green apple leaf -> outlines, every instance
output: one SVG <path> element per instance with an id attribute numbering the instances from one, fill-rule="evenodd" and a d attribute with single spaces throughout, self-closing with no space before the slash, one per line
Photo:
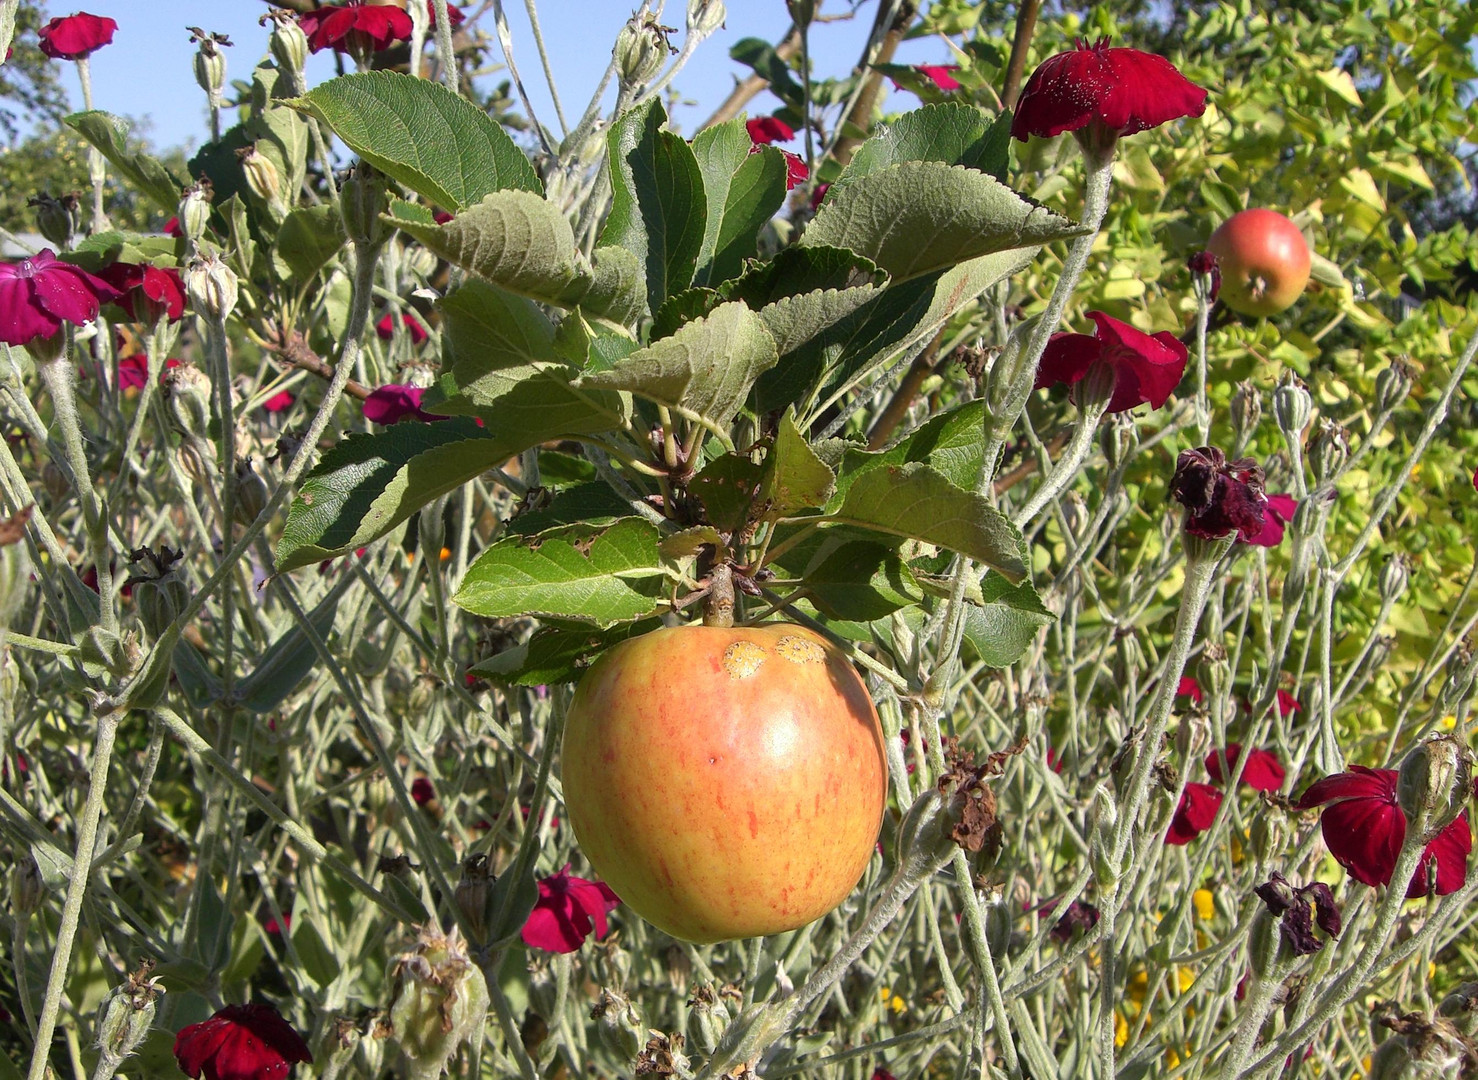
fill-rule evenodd
<path id="1" fill-rule="evenodd" d="M 754 258 L 759 231 L 784 204 L 787 168 L 782 154 L 769 148 L 753 154 L 753 144 L 742 121 L 735 119 L 703 130 L 693 140 L 692 149 L 701 172 L 707 207 L 705 230 L 694 279 L 699 285 L 713 285 L 738 275 L 744 260 Z"/>
<path id="2" fill-rule="evenodd" d="M 121 176 L 163 210 L 173 213 L 178 206 L 186 181 L 175 175 L 162 163 L 147 153 L 129 148 L 127 144 L 128 122 L 103 111 L 94 110 L 70 114 L 62 121 L 99 151 Z"/>
<path id="3" fill-rule="evenodd" d="M 897 283 L 949 268 L 984 255 L 1021 250 L 1035 251 L 1045 243 L 1081 234 L 1085 228 L 1024 197 L 986 173 L 940 162 L 922 161 L 888 165 L 861 177 L 827 199 L 799 242 L 803 248 L 817 245 L 847 248 L 877 263 Z"/>
<path id="4" fill-rule="evenodd" d="M 774 442 L 766 458 L 764 476 L 759 496 L 764 508 L 764 517 L 773 520 L 825 505 L 835 486 L 836 478 L 832 470 L 818 457 L 796 425 L 793 409 L 789 409 L 780 420 Z"/>
<path id="5" fill-rule="evenodd" d="M 923 593 L 908 567 L 901 561 L 895 551 L 882 543 L 851 541 L 834 548 L 819 564 L 806 571 L 804 589 L 816 608 L 829 618 L 865 622 L 883 618 L 922 599 Z"/>
<path id="6" fill-rule="evenodd" d="M 999 575 L 990 573 L 981 583 L 983 604 L 967 604 L 964 628 L 965 641 L 983 663 L 996 668 L 1006 667 L 1016 662 L 1031 644 L 1039 630 L 1055 621 L 1055 617 L 1045 606 L 1029 582 L 1012 585 Z"/>
<path id="7" fill-rule="evenodd" d="M 542 194 L 542 187 L 530 162 L 501 127 L 476 105 L 437 82 L 383 70 L 346 75 L 321 84 L 289 103 L 323 121 L 355 152 L 375 167 L 432 202 L 454 212 L 472 205 L 493 192 L 512 188 Z"/>
<path id="8" fill-rule="evenodd" d="M 989 174 L 1004 182 L 1009 160 L 1011 114 L 1003 111 L 993 119 L 974 106 L 955 102 L 926 105 L 883 125 L 859 147 L 847 167 L 828 191 L 827 198 L 832 198 L 862 178 L 890 166 L 909 162 L 928 161 L 961 166 Z"/>
<path id="9" fill-rule="evenodd" d="M 486 618 L 537 616 L 585 621 L 602 627 L 648 615 L 658 609 L 664 572 L 658 546 L 658 529 L 643 518 L 625 518 L 593 536 L 579 531 L 566 535 L 543 535 L 537 538 L 513 537 L 497 542 L 485 550 L 467 572 L 453 600 L 464 609 Z"/>

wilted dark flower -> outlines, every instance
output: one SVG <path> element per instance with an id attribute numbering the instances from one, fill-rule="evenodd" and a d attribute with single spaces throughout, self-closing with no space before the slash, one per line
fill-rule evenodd
<path id="1" fill-rule="evenodd" d="M 118 24 L 111 18 L 78 11 L 72 15 L 53 18 L 39 29 L 39 47 L 44 54 L 52 59 L 80 60 L 112 42 Z"/>
<path id="2" fill-rule="evenodd" d="M 1406 836 L 1407 820 L 1396 800 L 1397 770 L 1351 766 L 1348 771 L 1320 779 L 1309 787 L 1296 804 L 1301 810 L 1323 805 L 1320 828 L 1329 851 L 1356 881 L 1372 886 L 1388 885 Z M 1457 891 L 1465 882 L 1472 837 L 1466 810 L 1427 844 L 1406 894 L 1410 900 L 1426 895 L 1430 868 L 1435 862 L 1435 891 L 1438 896 Z"/>
<path id="3" fill-rule="evenodd" d="M 173 1052 L 180 1068 L 186 1075 L 197 1080 L 203 1075 L 208 1080 L 281 1080 L 288 1076 L 295 1062 L 311 1063 L 313 1059 L 304 1040 L 270 1004 L 227 1005 L 208 1020 L 182 1028 L 175 1038 Z"/>
<path id="4" fill-rule="evenodd" d="M 436 793 L 433 783 L 429 778 L 423 776 L 415 778 L 410 787 L 410 794 L 414 802 L 420 806 L 424 806 L 436 799 Z"/>
<path id="5" fill-rule="evenodd" d="M 1241 782 L 1259 791 L 1277 791 L 1281 788 L 1286 776 L 1285 770 L 1274 752 L 1254 747 L 1248 754 L 1248 758 L 1241 777 Z M 1223 782 L 1223 753 L 1214 751 L 1205 758 L 1206 770 L 1216 782 Z M 1225 752 L 1225 758 L 1229 773 L 1235 771 L 1243 749 L 1240 743 L 1228 742 Z"/>
<path id="6" fill-rule="evenodd" d="M 1219 539 L 1235 532 L 1243 541 L 1259 534 L 1263 528 L 1265 499 L 1262 470 L 1251 458 L 1228 462 L 1221 450 L 1215 447 L 1206 446 L 1181 452 L 1170 486 L 1170 493 L 1187 511 L 1184 530 L 1190 535 L 1206 539 Z"/>
<path id="7" fill-rule="evenodd" d="M 576 951 L 592 933 L 598 939 L 603 938 L 607 930 L 607 914 L 621 902 L 606 883 L 570 876 L 567 864 L 561 871 L 538 882 L 539 897 L 521 932 L 522 940 L 530 947 L 556 953 L 566 953 Z"/>
<path id="8" fill-rule="evenodd" d="M 1096 926 L 1100 919 L 1100 911 L 1093 905 L 1081 900 L 1074 900 L 1055 923 L 1049 934 L 1053 939 L 1064 943 L 1070 941 L 1077 931 L 1086 931 Z M 1055 908 L 1055 903 L 1049 911 Z"/>
<path id="9" fill-rule="evenodd" d="M 1223 800 L 1223 793 L 1213 785 L 1196 782 L 1186 784 L 1180 801 L 1165 838 L 1165 844 L 1175 846 L 1187 844 L 1209 828 L 1214 821 Z"/>
<path id="10" fill-rule="evenodd" d="M 1082 380 L 1096 363 L 1106 363 L 1113 369 L 1113 388 L 1106 411 L 1112 413 L 1122 412 L 1148 402 L 1154 409 L 1163 406 L 1182 378 L 1188 357 L 1187 349 L 1173 334 L 1165 331 L 1150 335 L 1101 312 L 1091 311 L 1087 315 L 1096 325 L 1095 334 L 1057 333 L 1051 337 L 1039 364 L 1035 384 L 1038 389 L 1057 383 L 1072 385 Z"/>
<path id="11" fill-rule="evenodd" d="M 1042 62 L 1028 80 L 1019 99 L 1012 124 L 1012 136 L 1024 142 L 1030 136 L 1050 137 L 1097 123 L 1111 136 L 1130 135 L 1182 117 L 1199 117 L 1204 111 L 1208 93 L 1188 80 L 1165 58 L 1130 48 L 1110 48 L 1106 38 L 1092 45 L 1079 41 L 1074 49 L 1056 54 Z"/>
<path id="12" fill-rule="evenodd" d="M 1187 264 L 1192 275 L 1197 278 L 1209 278 L 1209 288 L 1207 292 L 1207 302 L 1214 302 L 1217 298 L 1221 284 L 1221 273 L 1217 256 L 1211 252 L 1202 250 L 1192 255 Z"/>
<path id="13" fill-rule="evenodd" d="M 1272 916 L 1280 919 L 1280 933 L 1294 956 L 1310 955 L 1322 949 L 1323 943 L 1314 933 L 1315 923 L 1329 938 L 1338 938 L 1342 928 L 1342 918 L 1328 885 L 1318 881 L 1302 887 L 1294 887 L 1280 873 L 1274 872 L 1269 881 L 1255 888 L 1256 895 L 1263 900 Z"/>

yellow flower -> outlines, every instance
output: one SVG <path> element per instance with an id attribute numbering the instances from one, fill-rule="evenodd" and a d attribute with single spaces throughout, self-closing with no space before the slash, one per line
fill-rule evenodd
<path id="1" fill-rule="evenodd" d="M 1127 1021 L 1123 1014 L 1115 1012 L 1115 1044 L 1117 1048 L 1123 1048 L 1127 1042 L 1129 1031 Z"/>
<path id="2" fill-rule="evenodd" d="M 1209 889 L 1202 888 L 1196 890 L 1193 895 L 1193 901 L 1197 915 L 1202 920 L 1211 920 L 1215 913 L 1215 903 L 1213 894 Z"/>
<path id="3" fill-rule="evenodd" d="M 1189 967 L 1177 967 L 1177 978 L 1180 992 L 1184 993 L 1196 982 L 1196 975 Z"/>

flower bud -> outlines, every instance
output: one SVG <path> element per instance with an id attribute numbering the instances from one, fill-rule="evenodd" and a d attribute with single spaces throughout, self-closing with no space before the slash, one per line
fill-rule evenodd
<path id="1" fill-rule="evenodd" d="M 1222 277 L 1217 256 L 1213 252 L 1203 250 L 1192 255 L 1187 264 L 1190 271 L 1194 290 L 1198 299 L 1204 298 L 1208 304 L 1215 302 L 1219 293 Z"/>
<path id="2" fill-rule="evenodd" d="M 1390 412 L 1399 406 L 1409 393 L 1413 380 L 1413 369 L 1408 357 L 1399 356 L 1391 361 L 1390 365 L 1378 374 L 1375 383 L 1377 412 Z"/>
<path id="3" fill-rule="evenodd" d="M 202 178 L 200 182 L 186 189 L 178 208 L 177 215 L 179 226 L 188 241 L 192 244 L 198 243 L 208 229 L 211 210 L 212 187 L 209 181 Z"/>
<path id="4" fill-rule="evenodd" d="M 0 519 L 0 632 L 9 625 L 24 604 L 31 591 L 32 565 L 27 546 L 23 541 L 25 528 L 33 509 L 28 507 L 7 519 Z"/>
<path id="5" fill-rule="evenodd" d="M 133 589 L 134 601 L 145 629 L 155 639 L 160 637 L 189 603 L 191 592 L 181 564 L 182 553 L 163 545 L 157 553 L 147 547 L 131 552 L 130 562 L 134 569 L 127 582 Z"/>
<path id="6" fill-rule="evenodd" d="M 1330 483 L 1337 477 L 1349 458 L 1350 450 L 1347 430 L 1337 423 L 1321 418 L 1315 433 L 1308 442 L 1307 453 L 1315 479 L 1320 484 Z"/>
<path id="7" fill-rule="evenodd" d="M 591 1011 L 591 1018 L 597 1021 L 598 1034 L 604 1044 L 627 1064 L 633 1062 L 645 1044 L 647 1029 L 637 1009 L 624 994 L 617 990 L 602 988 L 598 1002 Z"/>
<path id="8" fill-rule="evenodd" d="M 1275 806 L 1264 802 L 1252 819 L 1249 838 L 1250 850 L 1259 863 L 1266 865 L 1282 854 L 1284 845 L 1288 837 L 1288 823 L 1285 814 Z"/>
<path id="9" fill-rule="evenodd" d="M 265 509 L 270 497 L 270 493 L 267 482 L 254 470 L 250 456 L 237 461 L 234 470 L 234 496 L 233 517 L 239 525 L 250 526 Z"/>
<path id="10" fill-rule="evenodd" d="M 700 985 L 695 989 L 693 997 L 688 1003 L 691 1009 L 690 1018 L 690 1029 L 698 1046 L 706 1053 L 712 1053 L 717 1046 L 729 1021 L 729 1011 L 710 985 Z"/>
<path id="11" fill-rule="evenodd" d="M 485 942 L 487 938 L 488 902 L 491 894 L 492 872 L 486 855 L 476 854 L 468 857 L 463 863 L 462 876 L 454 890 L 454 900 L 476 942 Z"/>
<path id="12" fill-rule="evenodd" d="M 706 38 L 723 26 L 726 16 L 726 9 L 723 0 L 689 0 L 687 19 L 687 29 L 689 34 L 696 38 Z"/>
<path id="13" fill-rule="evenodd" d="M 72 236 L 80 229 L 80 198 L 74 191 L 55 199 L 44 193 L 28 199 L 28 206 L 35 208 L 37 229 L 49 242 L 59 249 L 70 248 Z"/>
<path id="14" fill-rule="evenodd" d="M 672 49 L 667 38 L 668 29 L 660 26 L 650 16 L 630 19 L 619 33 L 613 50 L 618 73 L 623 88 L 633 89 L 650 83 L 662 69 Z"/>
<path id="15" fill-rule="evenodd" d="M 1230 418 L 1234 438 L 1233 457 L 1240 456 L 1255 432 L 1262 416 L 1262 402 L 1261 393 L 1249 379 L 1238 383 L 1230 402 Z"/>
<path id="16" fill-rule="evenodd" d="M 305 87 L 303 72 L 309 52 L 309 42 L 293 13 L 285 10 L 275 9 L 258 22 L 270 21 L 273 25 L 269 39 L 269 51 L 281 71 L 287 78 L 295 93 L 301 93 Z"/>
<path id="17" fill-rule="evenodd" d="M 1094 791 L 1089 811 L 1090 846 L 1096 883 L 1101 894 L 1110 895 L 1115 891 L 1123 869 L 1113 857 L 1118 820 L 1118 809 L 1113 792 L 1107 786 L 1099 785 Z"/>
<path id="18" fill-rule="evenodd" d="M 1309 425 L 1312 409 L 1312 398 L 1302 382 L 1289 370 L 1284 375 L 1273 395 L 1273 410 L 1276 423 L 1287 439 L 1296 440 Z"/>
<path id="19" fill-rule="evenodd" d="M 340 188 L 340 210 L 347 238 L 358 247 L 373 249 L 385 244 L 394 230 L 385 224 L 381 216 L 388 208 L 388 179 L 372 166 L 361 159 Z"/>
<path id="20" fill-rule="evenodd" d="M 1248 960 L 1254 978 L 1265 980 L 1280 978 L 1279 952 L 1282 944 L 1278 918 L 1265 905 L 1258 908 L 1253 917 L 1248 936 Z"/>
<path id="21" fill-rule="evenodd" d="M 1458 817 L 1472 794 L 1472 756 L 1462 742 L 1450 735 L 1434 735 L 1425 739 L 1412 748 L 1400 764 L 1396 787 L 1396 800 L 1412 828 L 1420 828 L 1422 843 L 1430 841 Z"/>
<path id="22" fill-rule="evenodd" d="M 187 295 L 196 313 L 212 322 L 222 322 L 234 309 L 238 300 L 239 286 L 237 275 L 217 256 L 212 254 L 204 258 L 198 257 L 192 260 L 183 275 Z"/>
<path id="23" fill-rule="evenodd" d="M 226 76 L 226 59 L 220 47 L 232 45 L 228 36 L 216 33 L 208 33 L 197 27 L 187 27 L 192 33 L 191 42 L 198 42 L 198 49 L 194 58 L 194 70 L 198 85 L 207 95 L 212 107 L 219 105 Z"/>
<path id="24" fill-rule="evenodd" d="M 1438 703 L 1442 713 L 1452 713 L 1471 696 L 1478 667 L 1474 662 L 1475 656 L 1468 639 L 1458 643 L 1446 662 L 1444 683 L 1439 692 Z"/>
<path id="25" fill-rule="evenodd" d="M 405 1059 L 409 1080 L 437 1080 L 465 1040 L 481 1038 L 490 1001 L 484 974 L 470 958 L 456 929 L 444 936 L 436 926 L 423 927 L 411 949 L 395 957 L 388 972 L 392 987 L 389 1017 L 392 1033 Z"/>
<path id="26" fill-rule="evenodd" d="M 72 489 L 71 483 L 66 473 L 57 465 L 53 462 L 48 460 L 43 466 L 41 472 L 42 484 L 54 505 L 59 505 L 70 493 Z"/>
<path id="27" fill-rule="evenodd" d="M 12 869 L 10 900 L 12 913 L 19 919 L 25 919 L 38 908 L 45 893 L 45 885 L 39 865 L 33 855 L 28 852 L 17 859 Z"/>
<path id="28" fill-rule="evenodd" d="M 1119 470 L 1128 461 L 1138 444 L 1138 431 L 1135 422 L 1126 411 L 1108 416 L 1100 425 L 1098 434 L 1100 447 L 1110 468 Z"/>
<path id="29" fill-rule="evenodd" d="M 163 379 L 164 401 L 166 411 L 175 429 L 184 435 L 202 438 L 208 433 L 211 412 L 212 383 L 208 375 L 192 363 L 185 363 L 168 370 Z"/>
<path id="30" fill-rule="evenodd" d="M 1478 982 L 1467 982 L 1458 987 L 1443 999 L 1439 1006 L 1439 1013 L 1453 1023 L 1460 1032 L 1470 1037 L 1478 1036 Z"/>
<path id="31" fill-rule="evenodd" d="M 1012 935 L 1013 921 L 1013 913 L 1003 893 L 999 893 L 986 898 L 982 905 L 984 926 L 987 946 L 993 958 L 999 963 L 1006 959 Z"/>
<path id="32" fill-rule="evenodd" d="M 1395 553 L 1387 559 L 1380 573 L 1378 580 L 1379 595 L 1383 603 L 1392 604 L 1406 591 L 1409 578 L 1407 559 L 1403 553 Z"/>
<path id="33" fill-rule="evenodd" d="M 685 996 L 692 973 L 692 962 L 686 951 L 681 945 L 673 944 L 665 949 L 662 956 L 664 969 L 673 992 Z"/>
<path id="34" fill-rule="evenodd" d="M 157 998 L 165 991 L 150 974 L 154 964 L 146 962 L 110 993 L 99 1008 L 97 1046 L 101 1058 L 115 1068 L 136 1051 L 148 1033 L 155 1015 Z"/>
<path id="35" fill-rule="evenodd" d="M 39 366 L 62 359 L 66 351 L 66 336 L 65 331 L 60 330 L 49 336 L 39 336 L 26 344 L 25 349 Z"/>
<path id="36" fill-rule="evenodd" d="M 258 149 L 258 144 L 254 143 L 236 152 L 242 168 L 248 188 L 255 195 L 267 203 L 270 210 L 279 218 L 285 214 L 286 209 L 283 202 L 282 179 L 276 164 Z"/>
<path id="37" fill-rule="evenodd" d="M 817 5 L 816 0 L 786 0 L 786 5 L 795 27 L 803 32 L 810 26 L 814 19 Z"/>

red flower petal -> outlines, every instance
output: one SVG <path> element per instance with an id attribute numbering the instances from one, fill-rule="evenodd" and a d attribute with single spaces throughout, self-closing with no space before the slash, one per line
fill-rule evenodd
<path id="1" fill-rule="evenodd" d="M 1187 844 L 1211 826 L 1223 800 L 1223 793 L 1212 785 L 1192 782 L 1187 784 L 1165 838 L 1165 843 L 1174 846 Z"/>
<path id="2" fill-rule="evenodd" d="M 539 897 L 522 930 L 521 936 L 526 945 L 546 951 L 564 953 L 576 951 L 593 932 L 599 940 L 607 930 L 606 914 L 619 903 L 613 892 L 603 883 L 570 876 L 566 865 L 561 871 L 538 882 Z"/>
<path id="3" fill-rule="evenodd" d="M 420 407 L 424 391 L 421 387 L 398 384 L 387 384 L 370 393 L 362 406 L 362 414 L 374 424 L 389 425 L 406 418 L 412 418 L 426 423 L 446 419 L 424 412 Z"/>
<path id="4" fill-rule="evenodd" d="M 1130 48 L 1108 48 L 1106 39 L 1091 46 L 1080 43 L 1075 49 L 1054 55 L 1041 63 L 1026 83 L 1013 118 L 1012 136 L 1024 142 L 1031 135 L 1050 137 L 1097 122 L 1121 136 L 1145 130 L 1177 118 L 1203 114 L 1208 92 L 1187 80 L 1167 59 Z"/>
<path id="5" fill-rule="evenodd" d="M 176 1036 L 173 1051 L 180 1069 L 195 1080 L 203 1074 L 207 1080 L 280 1080 L 287 1077 L 294 1063 L 311 1063 L 313 1058 L 304 1040 L 270 1005 L 228 1005 L 206 1021 L 185 1027 Z"/>
<path id="6" fill-rule="evenodd" d="M 1467 860 L 1472 848 L 1472 833 L 1466 809 L 1454 821 L 1426 846 L 1420 863 L 1406 894 L 1408 899 L 1415 899 L 1426 895 L 1430 863 L 1435 859 L 1436 864 L 1435 883 L 1435 895 L 1443 896 L 1461 889 L 1466 882 Z"/>
<path id="7" fill-rule="evenodd" d="M 959 89 L 962 85 L 951 73 L 959 71 L 959 65 L 915 65 L 914 70 L 934 83 L 937 89 L 946 93 Z"/>
<path id="8" fill-rule="evenodd" d="M 1201 704 L 1204 699 L 1204 694 L 1196 679 L 1191 676 L 1182 676 L 1179 681 L 1177 692 L 1177 696 L 1189 696 L 1197 704 Z"/>
<path id="9" fill-rule="evenodd" d="M 290 391 L 284 390 L 266 399 L 260 407 L 271 414 L 284 411 L 292 405 L 295 399 Z"/>
<path id="10" fill-rule="evenodd" d="M 746 122 L 746 129 L 753 144 L 769 144 L 777 142 L 788 142 L 794 139 L 795 133 L 793 128 L 775 116 L 755 117 Z"/>
<path id="11" fill-rule="evenodd" d="M 1075 384 L 1085 376 L 1094 362 L 1103 361 L 1112 365 L 1115 375 L 1114 391 L 1107 407 L 1107 412 L 1123 412 L 1148 402 L 1152 408 L 1161 408 L 1182 379 L 1189 353 L 1173 334 L 1162 332 L 1150 335 L 1101 312 L 1088 312 L 1096 327 L 1095 336 L 1059 332 L 1051 338 L 1040 362 L 1036 379 L 1037 388 L 1058 383 Z"/>
<path id="12" fill-rule="evenodd" d="M 80 59 L 111 43 L 119 25 L 112 18 L 79 12 L 72 15 L 53 18 L 39 30 L 39 45 L 42 52 L 50 58 L 72 60 Z"/>
<path id="13" fill-rule="evenodd" d="M 1280 717 L 1284 717 L 1301 710 L 1301 705 L 1293 694 L 1280 688 L 1276 695 L 1278 709 Z"/>
<path id="14" fill-rule="evenodd" d="M 1050 337 L 1039 364 L 1035 384 L 1036 390 L 1057 384 L 1072 385 L 1081 380 L 1099 356 L 1099 342 L 1094 336 L 1069 332 L 1059 332 Z"/>
<path id="15" fill-rule="evenodd" d="M 1259 791 L 1276 791 L 1281 788 L 1287 773 L 1273 752 L 1261 748 L 1250 750 L 1240 781 Z M 1223 782 L 1225 777 L 1222 769 L 1223 755 L 1214 751 L 1204 760 L 1207 771 L 1216 782 Z M 1228 742 L 1224 756 L 1228 765 L 1234 771 L 1243 749 L 1240 743 Z"/>
<path id="16" fill-rule="evenodd" d="M 1298 501 L 1295 497 L 1287 494 L 1269 494 L 1264 509 L 1264 524 L 1262 530 L 1256 535 L 1246 539 L 1245 542 L 1259 546 L 1275 547 L 1280 544 L 1284 536 L 1286 524 L 1290 521 L 1297 509 Z"/>

